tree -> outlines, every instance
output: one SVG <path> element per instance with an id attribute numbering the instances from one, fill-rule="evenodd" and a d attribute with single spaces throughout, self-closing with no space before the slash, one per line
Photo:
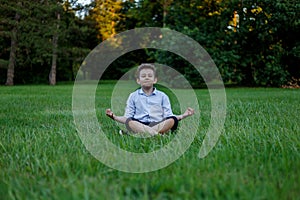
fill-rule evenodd
<path id="1" fill-rule="evenodd" d="M 52 37 L 52 56 L 51 69 L 49 75 L 49 84 L 51 85 L 55 85 L 56 83 L 57 62 L 58 54 L 58 46 L 59 32 L 61 20 L 62 7 L 60 4 L 60 2 L 54 2 L 53 5 L 50 6 L 53 7 L 53 13 L 52 15 L 56 16 L 56 20 L 54 20 L 53 25 L 54 25 L 52 29 L 53 36 Z"/>
<path id="2" fill-rule="evenodd" d="M 20 18 L 20 16 L 16 11 L 15 18 L 15 22 L 16 24 L 13 28 L 11 32 L 11 48 L 10 52 L 9 61 L 7 72 L 7 79 L 5 85 L 14 85 L 14 80 L 13 82 L 15 66 L 16 61 L 17 43 L 18 26 L 18 22 Z"/>
<path id="3" fill-rule="evenodd" d="M 267 0 L 263 1 L 239 0 L 183 0 L 179 1 L 169 0 L 94 0 L 90 5 L 84 6 L 78 4 L 76 0 L 25 0 L 19 1 L 1 0 L 0 13 L 1 22 L 0 27 L 0 80 L 8 85 L 24 83 L 47 83 L 54 84 L 58 81 L 74 81 L 74 76 L 85 57 L 98 43 L 122 31 L 139 27 L 163 27 L 178 31 L 196 40 L 210 55 L 218 67 L 225 82 L 241 85 L 258 86 L 280 86 L 292 78 L 300 78 L 300 71 L 299 64 L 300 60 L 299 21 L 299 5 L 293 1 Z M 198 72 L 182 58 L 169 52 L 164 52 L 159 50 L 141 49 L 122 56 L 110 65 L 105 77 L 110 78 L 118 78 L 130 68 L 143 62 L 157 62 L 171 66 L 183 74 L 195 87 L 199 85 L 199 76 L 195 76 Z M 86 14 L 78 17 L 76 13 L 84 9 Z"/>
<path id="4" fill-rule="evenodd" d="M 8 63 L 7 72 L 6 82 L 5 85 L 10 85 L 8 86 L 14 85 L 14 76 L 15 72 L 16 58 L 18 43 L 18 34 L 20 15 L 22 7 L 22 3 L 21 2 L 17 2 L 13 3 L 9 1 L 6 1 L 2 3 L 0 12 L 4 14 L 3 19 L 7 19 L 5 20 L 1 20 L 1 25 L 5 27 L 3 31 L 1 31 L 1 36 L 10 37 L 10 50 Z"/>
<path id="5" fill-rule="evenodd" d="M 100 38 L 104 40 L 115 35 L 117 32 L 116 30 L 119 22 L 121 21 L 123 16 L 122 15 L 120 11 L 121 11 L 122 7 L 122 1 L 120 0 L 95 0 L 94 3 L 94 7 L 91 11 L 91 17 L 97 24 L 96 23 L 96 28 L 98 31 L 98 38 Z"/>
<path id="6" fill-rule="evenodd" d="M 69 81 L 74 80 L 74 74 L 77 70 L 87 54 L 97 43 L 96 32 L 88 20 L 84 20 L 76 16 L 74 10 L 83 9 L 82 7 L 73 7 L 74 1 L 68 1 L 69 5 L 61 4 L 61 0 L 43 0 L 45 1 L 35 0 L 30 1 L 24 0 L 18 5 L 16 1 L 10 1 L 2 0 L 3 4 L 0 8 L 1 24 L 1 47 L 0 51 L 1 71 L 7 68 L 10 53 L 15 60 L 13 69 L 15 73 L 13 77 L 14 83 L 18 84 L 23 83 L 45 83 L 54 84 L 58 81 L 68 80 Z M 11 44 L 17 44 L 19 47 L 11 48 L 6 38 L 12 38 L 13 35 L 19 41 Z M 19 19 L 16 24 L 15 16 L 17 12 L 19 15 Z M 7 80 L 6 76 L 1 76 L 1 81 Z M 12 77 L 11 69 L 8 77 Z M 14 30 L 18 33 L 12 34 Z M 16 51 L 10 51 L 11 49 Z"/>
<path id="7" fill-rule="evenodd" d="M 244 1 L 243 6 L 240 10 L 240 26 L 237 35 L 237 41 L 241 47 L 240 55 L 242 59 L 240 61 L 241 65 L 240 69 L 244 77 L 241 84 L 272 86 L 278 86 L 282 85 L 288 81 L 289 73 L 288 69 L 284 60 L 283 61 L 284 56 L 288 54 L 290 48 L 294 46 L 300 40 L 293 35 L 297 35 L 297 30 L 299 30 L 299 23 L 297 26 L 297 9 L 288 11 L 289 10 L 288 1 L 271 1 L 267 0 L 262 2 Z"/>

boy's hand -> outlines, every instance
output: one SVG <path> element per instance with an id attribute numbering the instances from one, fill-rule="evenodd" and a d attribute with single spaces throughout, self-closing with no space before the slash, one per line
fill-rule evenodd
<path id="1" fill-rule="evenodd" d="M 112 119 L 114 120 L 114 115 L 112 111 L 110 110 L 112 109 L 106 109 L 106 115 Z"/>
<path id="2" fill-rule="evenodd" d="M 188 107 L 186 111 L 184 112 L 183 117 L 185 117 L 192 116 L 194 113 L 194 109 L 193 109 L 189 107 Z"/>

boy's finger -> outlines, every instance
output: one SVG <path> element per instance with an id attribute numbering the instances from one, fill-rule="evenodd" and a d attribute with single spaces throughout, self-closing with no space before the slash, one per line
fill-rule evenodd
<path id="1" fill-rule="evenodd" d="M 114 119 L 113 114 L 112 112 L 110 113 L 105 114 L 112 119 Z"/>

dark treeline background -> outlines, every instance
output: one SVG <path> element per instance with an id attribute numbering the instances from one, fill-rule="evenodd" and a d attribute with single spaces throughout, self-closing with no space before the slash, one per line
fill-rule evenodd
<path id="1" fill-rule="evenodd" d="M 138 27 L 163 27 L 178 31 L 196 40 L 209 53 L 219 69 L 225 83 L 247 86 L 280 86 L 290 84 L 300 79 L 300 19 L 299 15 L 300 5 L 299 0 L 264 0 L 260 1 L 246 0 L 141 0 L 93 0 L 89 5 L 81 5 L 75 0 L 0 0 L 0 84 L 12 85 L 17 84 L 49 84 L 54 85 L 59 81 L 73 81 L 82 62 L 91 50 L 104 40 L 120 32 Z M 195 86 L 200 83 L 192 78 L 198 76 L 194 69 L 184 60 L 178 56 L 167 52 L 146 49 L 131 52 L 117 59 L 104 74 L 104 79 L 117 79 L 130 68 L 144 62 L 159 62 L 173 67 L 185 75 L 188 80 Z"/>

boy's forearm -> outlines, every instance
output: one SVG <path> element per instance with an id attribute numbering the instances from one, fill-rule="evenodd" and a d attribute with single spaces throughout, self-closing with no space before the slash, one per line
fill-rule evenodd
<path id="1" fill-rule="evenodd" d="M 185 118 L 182 114 L 181 115 L 177 115 L 175 116 L 177 119 L 179 121 Z"/>
<path id="2" fill-rule="evenodd" d="M 125 123 L 127 119 L 126 117 L 122 116 L 117 116 L 113 115 L 113 119 L 118 122 L 121 123 L 125 124 Z"/>
<path id="3" fill-rule="evenodd" d="M 188 115 L 184 113 L 184 114 L 174 116 L 179 120 L 177 121 L 179 121 L 183 119 L 184 119 L 189 116 L 190 115 Z"/>
<path id="4" fill-rule="evenodd" d="M 178 120 L 179 121 L 189 116 L 192 116 L 194 114 L 194 110 L 193 109 L 189 107 L 188 109 L 187 107 L 187 109 L 183 114 L 179 115 L 176 116 Z"/>

